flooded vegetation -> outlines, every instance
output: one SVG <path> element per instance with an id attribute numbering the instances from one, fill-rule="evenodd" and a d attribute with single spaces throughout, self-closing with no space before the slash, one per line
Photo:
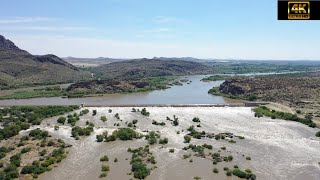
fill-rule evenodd
<path id="1" fill-rule="evenodd" d="M 145 109 L 137 107 L 97 107 L 78 110 L 69 114 L 82 114 L 74 124 L 58 122 L 59 117 L 46 118 L 40 125 L 35 127 L 48 131 L 55 138 L 60 138 L 72 146 L 68 150 L 67 157 L 50 171 L 40 175 L 38 179 L 132 179 L 136 178 L 155 179 L 226 179 L 230 178 L 267 179 L 299 179 L 303 177 L 307 179 L 317 179 L 320 175 L 319 165 L 320 157 L 318 151 L 320 147 L 319 143 L 320 139 L 315 135 L 319 129 L 309 127 L 297 122 L 287 121 L 263 117 L 257 118 L 251 108 L 243 107 L 149 107 Z M 86 136 L 72 137 L 72 129 L 76 127 L 87 128 L 91 123 L 94 130 Z M 60 117 L 68 118 L 68 114 Z M 155 125 L 155 121 L 163 125 Z M 58 124 L 59 130 L 54 129 Z"/>

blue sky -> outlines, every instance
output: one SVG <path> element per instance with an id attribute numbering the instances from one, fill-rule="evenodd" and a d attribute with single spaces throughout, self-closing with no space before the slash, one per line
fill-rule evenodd
<path id="1" fill-rule="evenodd" d="M 85 57 L 111 57 L 130 58 L 162 56 L 171 57 L 191 56 L 200 58 L 243 59 L 305 59 L 309 60 L 320 59 L 319 42 L 320 38 L 319 34 L 320 26 L 319 21 L 277 21 L 277 0 L 230 0 L 226 1 L 208 0 L 100 0 L 93 1 L 75 0 L 36 0 L 20 1 L 16 0 L 6 1 L 2 0 L 1 4 L 0 21 L 0 33 L 13 41 L 19 46 L 35 54 L 44 54 L 51 53 L 64 57 L 68 56 Z"/>

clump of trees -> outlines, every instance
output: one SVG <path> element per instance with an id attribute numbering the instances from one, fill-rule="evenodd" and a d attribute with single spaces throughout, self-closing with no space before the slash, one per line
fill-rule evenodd
<path id="1" fill-rule="evenodd" d="M 190 133 L 187 135 L 193 136 L 191 137 L 198 139 L 202 139 L 200 138 L 206 134 L 203 130 L 203 132 L 199 132 L 195 130 L 194 126 L 193 125 L 191 126 L 187 129 Z"/>
<path id="2" fill-rule="evenodd" d="M 43 119 L 59 115 L 63 115 L 63 114 L 74 110 L 80 108 L 77 106 L 19 106 L 15 107 L 5 108 L 0 109 L 0 123 L 1 121 L 3 127 L 0 131 L 0 140 L 9 138 L 18 134 L 21 130 L 25 130 L 30 128 L 30 125 L 40 125 Z"/>
<path id="3" fill-rule="evenodd" d="M 149 116 L 150 114 L 151 113 L 147 111 L 146 108 L 144 108 L 141 110 L 141 114 L 145 116 Z"/>
<path id="4" fill-rule="evenodd" d="M 78 127 L 80 126 L 76 126 L 74 127 L 73 127 L 71 132 L 72 136 L 73 137 L 77 139 L 79 139 L 79 136 L 88 136 L 94 131 L 93 126 L 88 126 L 84 128 Z"/>
<path id="5" fill-rule="evenodd" d="M 137 134 L 133 129 L 129 128 L 120 128 L 120 129 L 113 132 L 112 135 L 121 140 L 131 140 L 137 137 Z"/>
<path id="6" fill-rule="evenodd" d="M 67 116 L 67 120 L 68 124 L 72 125 L 70 126 L 75 126 L 76 122 L 80 120 L 80 118 L 77 113 L 74 113 L 72 116 L 71 114 Z"/>
<path id="7" fill-rule="evenodd" d="M 131 166 L 131 170 L 133 173 L 135 178 L 140 179 L 145 179 L 150 173 L 151 171 L 152 170 L 147 167 L 147 163 L 156 164 L 155 158 L 154 157 L 150 151 L 149 148 L 149 146 L 145 146 L 144 148 L 142 147 L 135 149 L 128 148 L 128 152 L 132 153 L 132 157 L 130 162 Z"/>
<path id="8" fill-rule="evenodd" d="M 152 124 L 155 125 L 165 126 L 165 122 L 157 122 L 155 119 L 154 121 L 153 119 Z"/>
<path id="9" fill-rule="evenodd" d="M 85 109 L 80 112 L 80 116 L 82 116 L 89 113 L 89 110 L 87 109 Z"/>
<path id="10" fill-rule="evenodd" d="M 57 121 L 57 122 L 61 124 L 65 124 L 66 120 L 66 118 L 64 117 L 59 117 Z"/>
<path id="11" fill-rule="evenodd" d="M 312 116 L 308 115 L 305 116 L 305 118 L 301 118 L 299 117 L 295 114 L 288 113 L 284 112 L 281 112 L 273 110 L 268 109 L 266 106 L 261 106 L 254 109 L 253 110 L 255 113 L 255 117 L 260 117 L 265 116 L 270 117 L 273 119 L 281 119 L 294 121 L 299 122 L 313 128 L 317 126 L 316 125 L 312 120 Z"/>
<path id="12" fill-rule="evenodd" d="M 240 178 L 244 178 L 254 180 L 256 179 L 256 175 L 250 172 L 250 173 L 243 171 L 238 168 L 235 168 L 232 172 L 233 175 L 238 177 Z"/>
<path id="13" fill-rule="evenodd" d="M 34 138 L 35 139 L 46 139 L 49 135 L 48 131 L 42 130 L 39 128 L 32 130 L 29 132 L 29 136 Z"/>
<path id="14" fill-rule="evenodd" d="M 112 133 L 112 134 L 108 136 L 108 132 L 106 131 L 102 134 L 100 134 L 96 136 L 97 142 L 102 142 L 104 139 L 107 142 L 111 141 L 115 141 L 116 139 L 125 140 L 132 140 L 136 138 L 140 138 L 139 134 L 132 129 L 130 128 L 120 128 Z"/>
<path id="15" fill-rule="evenodd" d="M 146 140 L 148 140 L 148 143 L 151 145 L 155 144 L 159 141 L 158 140 L 156 140 L 160 138 L 160 134 L 159 134 L 154 131 L 150 131 L 145 137 Z"/>

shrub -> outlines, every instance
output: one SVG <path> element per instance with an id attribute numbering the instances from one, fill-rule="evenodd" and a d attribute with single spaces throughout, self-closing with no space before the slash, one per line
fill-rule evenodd
<path id="1" fill-rule="evenodd" d="M 97 110 L 93 110 L 92 116 L 95 116 L 97 114 Z"/>
<path id="2" fill-rule="evenodd" d="M 149 116 L 151 114 L 145 109 L 147 108 L 143 108 L 141 111 L 141 114 L 145 116 Z"/>
<path id="3" fill-rule="evenodd" d="M 113 132 L 113 134 L 115 137 L 120 139 L 121 140 L 132 140 L 132 139 L 137 137 L 137 133 L 132 129 L 128 128 L 120 128 L 120 129 Z"/>
<path id="4" fill-rule="evenodd" d="M 246 157 L 246 160 L 251 160 L 251 157 Z"/>
<path id="5" fill-rule="evenodd" d="M 167 144 L 168 142 L 168 138 L 164 138 L 159 140 L 159 144 Z"/>
<path id="6" fill-rule="evenodd" d="M 178 119 L 174 119 L 173 124 L 174 126 L 178 126 L 179 124 L 179 123 Z"/>
<path id="7" fill-rule="evenodd" d="M 47 152 L 46 149 L 43 149 L 43 150 L 39 152 L 40 157 L 41 156 L 44 156 L 46 153 Z"/>
<path id="8" fill-rule="evenodd" d="M 249 169 L 245 169 L 245 172 L 250 173 L 251 173 L 253 172 Z"/>
<path id="9" fill-rule="evenodd" d="M 31 147 L 26 147 L 22 149 L 21 152 L 23 154 L 29 152 L 31 149 Z"/>
<path id="10" fill-rule="evenodd" d="M 71 132 L 72 136 L 73 137 L 77 138 L 79 136 L 89 136 L 91 133 L 92 132 L 94 131 L 92 126 L 87 126 L 89 127 L 82 128 L 78 126 L 74 127 L 73 127 Z"/>
<path id="11" fill-rule="evenodd" d="M 219 173 L 219 170 L 216 168 L 214 168 L 213 171 L 215 173 Z"/>
<path id="12" fill-rule="evenodd" d="M 101 121 L 106 122 L 107 120 L 106 116 L 101 116 L 100 119 Z"/>
<path id="13" fill-rule="evenodd" d="M 64 117 L 59 117 L 57 121 L 57 122 L 61 124 L 65 124 L 66 120 L 66 118 Z"/>
<path id="14" fill-rule="evenodd" d="M 102 178 L 107 176 L 107 173 L 104 172 L 100 174 L 99 178 Z"/>
<path id="15" fill-rule="evenodd" d="M 100 134 L 101 135 L 96 135 L 97 142 L 102 142 L 104 138 L 104 135 Z"/>
<path id="16" fill-rule="evenodd" d="M 29 134 L 30 137 L 34 137 L 36 139 L 45 139 L 49 136 L 48 131 L 42 130 L 40 128 L 36 128 L 38 129 L 31 130 Z"/>
<path id="17" fill-rule="evenodd" d="M 106 155 L 102 157 L 101 156 L 100 161 L 104 162 L 105 161 L 109 161 L 109 159 L 107 155 Z"/>
<path id="18" fill-rule="evenodd" d="M 171 153 L 174 153 L 174 149 L 169 149 L 170 154 Z"/>
<path id="19" fill-rule="evenodd" d="M 131 169 L 134 173 L 134 177 L 138 179 L 144 179 L 150 174 L 150 170 L 148 169 L 146 164 L 145 164 L 140 161 L 136 161 L 132 164 L 132 168 Z"/>
<path id="20" fill-rule="evenodd" d="M 233 170 L 232 173 L 234 175 L 240 178 L 246 178 L 247 177 L 247 173 L 240 170 L 240 169 L 237 168 Z"/>
<path id="21" fill-rule="evenodd" d="M 316 137 L 320 137 L 320 131 L 318 131 L 315 135 Z"/>
<path id="22" fill-rule="evenodd" d="M 138 120 L 134 119 L 132 122 L 133 124 L 137 124 Z"/>
<path id="23" fill-rule="evenodd" d="M 102 165 L 101 167 L 101 171 L 110 171 L 110 167 L 107 165 Z"/>
<path id="24" fill-rule="evenodd" d="M 114 162 L 118 162 L 118 159 L 116 158 L 115 157 Z"/>
<path id="25" fill-rule="evenodd" d="M 189 143 L 191 141 L 191 137 L 187 135 L 184 136 L 184 141 L 185 143 Z"/>
<path id="26" fill-rule="evenodd" d="M 248 98 L 249 101 L 255 101 L 257 98 L 257 96 L 255 95 L 250 95 Z"/>
<path id="27" fill-rule="evenodd" d="M 17 167 L 19 167 L 21 162 L 21 154 L 19 153 L 17 154 L 16 154 L 10 157 L 10 163 L 16 166 Z"/>
<path id="28" fill-rule="evenodd" d="M 200 119 L 197 117 L 195 117 L 191 120 L 194 122 L 200 122 Z"/>
<path id="29" fill-rule="evenodd" d="M 54 128 L 55 131 L 59 130 L 59 126 L 57 125 L 55 125 Z"/>

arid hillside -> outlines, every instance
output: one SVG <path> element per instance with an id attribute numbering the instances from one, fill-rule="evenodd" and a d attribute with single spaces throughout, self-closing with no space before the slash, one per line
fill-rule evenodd
<path id="1" fill-rule="evenodd" d="M 284 103 L 292 106 L 299 107 L 307 107 L 311 106 L 318 107 L 320 102 L 320 72 L 315 72 L 313 73 L 293 74 L 279 75 L 248 77 L 235 78 L 227 80 L 220 86 L 219 91 L 224 94 L 227 94 L 241 97 L 256 96 L 256 98 L 261 100 L 268 101 Z"/>
<path id="2" fill-rule="evenodd" d="M 135 59 L 137 60 L 132 60 L 117 62 L 112 63 L 99 66 L 94 69 L 98 77 L 110 79 L 110 78 L 123 79 L 137 79 L 147 77 L 170 76 L 188 75 L 197 74 L 207 74 L 212 73 L 212 69 L 208 66 L 204 65 L 200 63 L 180 60 L 169 60 L 147 59 Z"/>
<path id="3" fill-rule="evenodd" d="M 66 82 L 72 82 L 80 80 L 84 80 L 90 78 L 89 73 L 79 71 L 76 67 L 64 61 L 58 57 L 54 55 L 45 55 L 41 56 L 33 55 L 25 51 L 20 49 L 12 42 L 4 37 L 0 35 L 0 87 L 10 86 L 17 85 L 40 84 L 44 84 Z"/>

